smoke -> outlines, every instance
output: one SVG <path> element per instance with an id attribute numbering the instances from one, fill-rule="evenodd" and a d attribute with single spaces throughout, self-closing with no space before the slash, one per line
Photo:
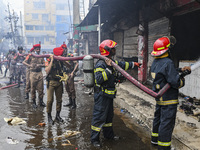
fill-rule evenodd
<path id="1" fill-rule="evenodd" d="M 191 66 L 191 69 L 192 71 L 198 68 L 199 66 L 200 68 L 200 58 L 198 61 Z"/>

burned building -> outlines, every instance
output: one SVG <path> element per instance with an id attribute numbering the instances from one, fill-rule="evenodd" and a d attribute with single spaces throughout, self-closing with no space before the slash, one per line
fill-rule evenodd
<path id="1" fill-rule="evenodd" d="M 171 54 L 171 56 L 177 67 L 180 67 L 184 65 L 190 65 L 196 62 L 200 55 L 199 47 L 198 45 L 200 38 L 200 32 L 199 28 L 200 24 L 200 0 L 127 0 L 112 0 L 108 1 L 104 0 L 97 0 L 83 21 L 78 26 L 84 26 L 100 24 L 101 33 L 100 40 L 111 39 L 115 41 L 119 44 L 116 55 L 116 59 L 120 59 L 133 61 L 137 61 L 143 64 L 142 68 L 139 69 L 136 78 L 143 83 L 147 81 L 152 81 L 149 73 L 153 58 L 150 54 L 153 49 L 153 44 L 157 38 L 172 35 L 176 37 L 177 42 Z M 186 76 L 186 86 L 180 91 L 184 94 L 200 98 L 200 95 L 198 91 L 198 86 L 200 81 L 198 77 L 200 73 L 197 68 L 190 76 Z"/>

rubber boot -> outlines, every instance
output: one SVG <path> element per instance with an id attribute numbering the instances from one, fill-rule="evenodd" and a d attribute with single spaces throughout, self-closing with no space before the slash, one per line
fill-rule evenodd
<path id="1" fill-rule="evenodd" d="M 69 98 L 69 103 L 65 105 L 62 106 L 66 107 L 72 106 L 72 98 Z"/>
<path id="2" fill-rule="evenodd" d="M 75 109 L 76 107 L 76 100 L 74 98 L 72 101 L 72 107 L 70 108 Z"/>
<path id="3" fill-rule="evenodd" d="M 29 99 L 29 93 L 26 93 L 25 98 L 25 99 Z"/>
<path id="4" fill-rule="evenodd" d="M 33 103 L 33 108 L 37 108 L 36 101 L 35 99 L 32 99 Z"/>
<path id="5" fill-rule="evenodd" d="M 43 99 L 40 99 L 40 106 L 42 107 L 46 107 L 46 105 L 43 101 Z"/>
<path id="6" fill-rule="evenodd" d="M 5 72 L 4 77 L 6 77 L 7 71 L 9 69 L 6 68 Z"/>
<path id="7" fill-rule="evenodd" d="M 14 79 L 10 78 L 9 85 L 11 85 L 13 81 L 13 80 Z"/>
<path id="8" fill-rule="evenodd" d="M 63 122 L 63 120 L 60 116 L 60 111 L 58 111 L 57 110 L 56 115 L 55 121 L 59 122 Z"/>
<path id="9" fill-rule="evenodd" d="M 15 87 L 18 88 L 20 87 L 20 82 L 17 83 L 19 84 Z"/>
<path id="10" fill-rule="evenodd" d="M 48 113 L 48 122 L 49 124 L 53 124 L 54 123 L 52 119 L 51 113 Z"/>

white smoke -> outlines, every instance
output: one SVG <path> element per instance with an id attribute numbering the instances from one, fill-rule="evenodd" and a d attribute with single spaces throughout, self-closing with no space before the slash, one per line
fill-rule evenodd
<path id="1" fill-rule="evenodd" d="M 192 71 L 198 68 L 199 66 L 200 68 L 200 60 L 199 60 L 192 65 L 191 66 L 191 71 Z"/>

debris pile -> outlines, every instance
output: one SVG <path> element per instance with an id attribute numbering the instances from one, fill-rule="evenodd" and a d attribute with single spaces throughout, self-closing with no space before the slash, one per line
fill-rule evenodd
<path id="1" fill-rule="evenodd" d="M 197 97 L 192 97 L 194 98 L 187 96 L 185 96 L 183 100 L 184 101 L 181 101 L 180 109 L 184 111 L 186 115 L 191 115 L 198 119 L 199 123 L 200 121 L 200 100 L 198 99 L 195 98 Z"/>

